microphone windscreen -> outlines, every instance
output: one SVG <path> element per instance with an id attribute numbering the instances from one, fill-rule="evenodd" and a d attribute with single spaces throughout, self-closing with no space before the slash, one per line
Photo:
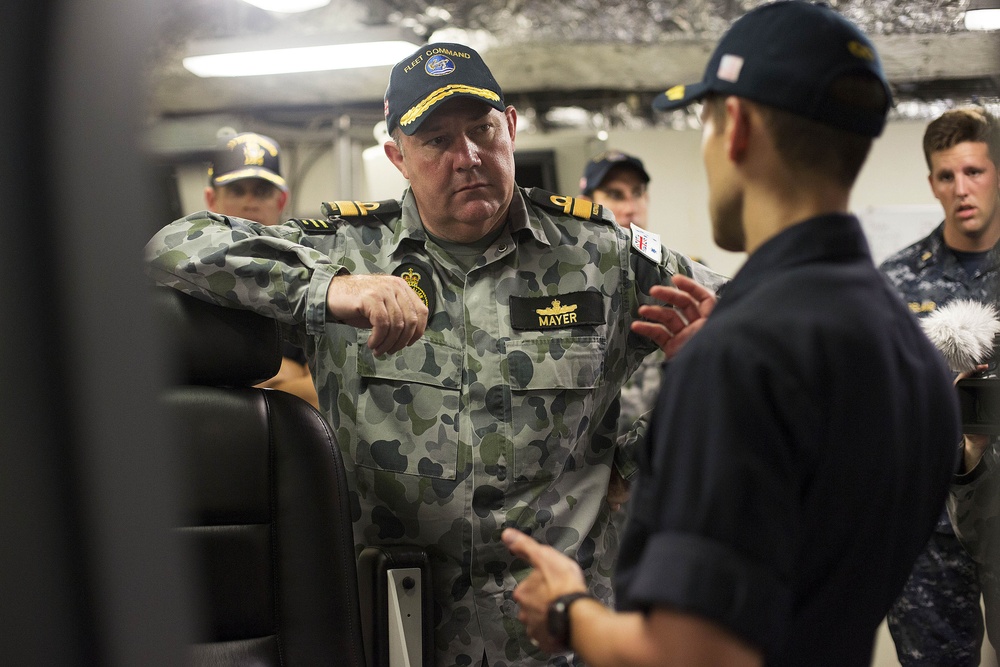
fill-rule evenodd
<path id="1" fill-rule="evenodd" d="M 921 320 L 921 325 L 925 333 L 937 349 L 941 352 L 951 369 L 956 372 L 973 371 L 978 364 L 986 363 L 992 355 L 995 338 L 1000 331 L 1000 322 L 997 309 L 992 305 L 970 300 L 953 300 Z"/>

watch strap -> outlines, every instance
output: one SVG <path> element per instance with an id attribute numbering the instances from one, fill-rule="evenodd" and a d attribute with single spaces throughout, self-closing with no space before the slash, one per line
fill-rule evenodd
<path id="1" fill-rule="evenodd" d="M 571 640 L 571 626 L 569 616 L 570 605 L 582 598 L 596 599 L 590 592 L 575 592 L 558 597 L 550 603 L 547 615 L 547 623 L 549 632 L 562 646 L 569 647 Z"/>

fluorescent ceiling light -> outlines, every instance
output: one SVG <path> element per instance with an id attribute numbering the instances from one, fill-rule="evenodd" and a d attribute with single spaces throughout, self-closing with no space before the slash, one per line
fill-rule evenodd
<path id="1" fill-rule="evenodd" d="M 390 65 L 394 64 L 414 51 L 418 45 L 409 42 L 392 41 L 357 44 L 345 44 L 258 51 L 236 52 L 187 57 L 183 59 L 183 67 L 200 77 L 234 77 L 320 71 Z"/>
<path id="2" fill-rule="evenodd" d="M 969 30 L 1000 30 L 1000 0 L 971 0 L 965 14 L 965 27 Z"/>
<path id="3" fill-rule="evenodd" d="M 286 13 L 295 13 L 302 12 L 323 7 L 329 4 L 331 0 L 244 0 L 246 3 L 268 11 Z"/>

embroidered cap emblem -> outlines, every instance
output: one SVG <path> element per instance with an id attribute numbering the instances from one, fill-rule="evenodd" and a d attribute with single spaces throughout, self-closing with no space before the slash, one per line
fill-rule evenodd
<path id="1" fill-rule="evenodd" d="M 264 164 L 265 151 L 257 141 L 253 140 L 248 140 L 243 144 L 244 160 L 244 165 L 257 165 L 259 166 Z"/>
<path id="2" fill-rule="evenodd" d="M 425 72 L 431 76 L 442 76 L 450 74 L 455 71 L 455 64 L 449 57 L 440 54 L 437 54 L 428 59 L 425 65 Z"/>

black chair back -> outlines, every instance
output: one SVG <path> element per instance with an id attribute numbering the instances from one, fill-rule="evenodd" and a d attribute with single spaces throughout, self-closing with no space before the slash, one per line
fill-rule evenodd
<path id="1" fill-rule="evenodd" d="M 216 306 L 166 288 L 154 289 L 156 307 L 177 346 L 179 381 L 163 398 L 178 428 L 185 480 L 182 535 L 197 565 L 196 585 L 203 594 L 204 623 L 191 655 L 193 665 L 329 665 L 365 667 L 359 606 L 358 585 L 347 482 L 340 452 L 328 424 L 314 408 L 293 395 L 251 386 L 275 374 L 281 361 L 277 324 L 252 312 Z"/>

